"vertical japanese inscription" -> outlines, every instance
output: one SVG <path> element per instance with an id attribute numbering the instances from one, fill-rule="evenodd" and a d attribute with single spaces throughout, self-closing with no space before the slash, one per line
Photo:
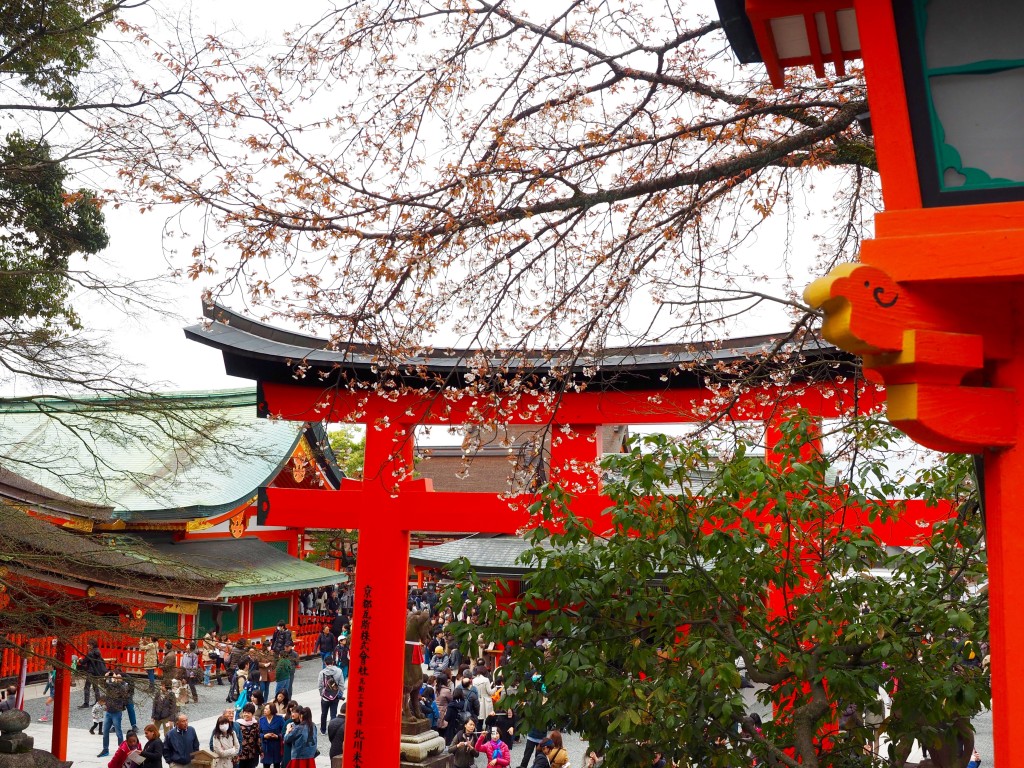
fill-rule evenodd
<path id="1" fill-rule="evenodd" d="M 366 585 L 363 590 L 361 607 L 362 612 L 359 630 L 360 634 L 359 653 L 357 659 L 359 678 L 357 690 L 358 700 L 362 703 L 366 690 L 366 677 L 368 673 L 369 665 L 371 638 L 370 634 L 372 603 L 372 585 Z M 362 706 L 356 708 L 356 729 L 354 733 L 354 744 L 353 765 L 357 768 L 363 765 L 362 758 L 362 752 L 364 739 L 363 722 L 364 714 Z"/>

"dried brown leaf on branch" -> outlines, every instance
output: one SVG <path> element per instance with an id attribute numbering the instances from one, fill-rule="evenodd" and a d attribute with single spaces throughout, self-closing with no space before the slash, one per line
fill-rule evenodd
<path id="1" fill-rule="evenodd" d="M 723 335 L 721 323 L 767 302 L 800 314 L 792 282 L 756 287 L 787 255 L 790 237 L 763 245 L 765 266 L 741 250 L 770 216 L 786 219 L 818 180 L 839 196 L 820 207 L 827 217 L 813 225 L 824 259 L 848 256 L 860 237 L 864 199 L 870 200 L 874 150 L 855 120 L 866 108 L 862 81 L 856 73 L 823 84 L 797 78 L 787 90 L 773 91 L 761 69 L 735 67 L 718 22 L 683 2 L 574 1 L 543 4 L 473 0 L 435 4 L 382 0 L 342 5 L 296 29 L 268 60 L 249 62 L 218 40 L 232 77 L 204 80 L 190 104 L 150 110 L 117 128 L 130 133 L 144 130 L 150 142 L 127 159 L 128 194 L 139 201 L 197 206 L 204 223 L 191 274 L 218 276 L 214 295 L 249 302 L 258 313 L 279 316 L 332 336 L 336 343 L 373 342 L 395 359 L 437 343 L 492 349 L 559 348 L 571 353 L 651 340 L 684 342 Z"/>

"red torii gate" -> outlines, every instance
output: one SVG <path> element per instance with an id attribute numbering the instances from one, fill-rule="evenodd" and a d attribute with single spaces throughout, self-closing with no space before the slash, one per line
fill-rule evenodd
<path id="1" fill-rule="evenodd" d="M 514 533 L 528 524 L 532 495 L 504 498 L 496 494 L 433 492 L 429 481 L 412 479 L 415 426 L 487 423 L 545 425 L 550 431 L 550 481 L 572 494 L 571 510 L 603 531 L 603 511 L 612 504 L 601 494 L 597 464 L 601 449 L 600 428 L 606 424 L 694 423 L 716 418 L 765 423 L 770 440 L 783 411 L 801 406 L 822 419 L 870 409 L 882 402 L 876 388 L 841 371 L 834 378 L 802 385 L 753 387 L 740 393 L 703 387 L 699 375 L 676 383 L 676 389 L 657 383 L 678 361 L 662 358 L 641 375 L 630 362 L 618 369 L 634 386 L 628 391 L 601 389 L 560 392 L 555 399 L 543 394 L 474 394 L 425 386 L 426 376 L 414 391 L 328 386 L 322 380 L 338 373 L 341 358 L 349 370 L 377 372 L 372 355 L 353 362 L 351 356 L 322 351 L 323 342 L 269 328 L 216 308 L 218 318 L 231 320 L 185 331 L 192 338 L 223 350 L 228 373 L 258 380 L 260 413 L 276 419 L 362 423 L 367 427 L 363 482 L 345 481 L 339 491 L 269 488 L 261 500 L 260 519 L 267 524 L 325 528 L 353 528 L 359 531 L 345 751 L 348 767 L 398 763 L 410 531 L 471 531 Z M 941 514 L 919 505 L 883 531 L 886 542 L 894 544 L 915 542 Z"/>

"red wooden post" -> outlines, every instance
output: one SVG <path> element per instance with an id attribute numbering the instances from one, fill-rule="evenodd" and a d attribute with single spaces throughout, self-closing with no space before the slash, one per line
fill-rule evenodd
<path id="1" fill-rule="evenodd" d="M 366 482 L 362 484 L 368 510 L 377 510 L 377 515 L 367 515 L 359 531 L 358 561 L 355 574 L 350 675 L 348 689 L 345 747 L 346 763 L 355 768 L 371 763 L 388 765 L 397 761 L 399 750 L 400 715 L 403 666 L 393 660 L 403 658 L 408 559 L 410 532 L 406 526 L 392 524 L 386 511 L 393 503 L 396 489 L 411 474 L 413 441 L 410 427 L 371 425 L 367 429 L 364 463 Z"/>
<path id="2" fill-rule="evenodd" d="M 1001 765 L 1021 765 L 1019 746 L 1019 730 L 1024 711 L 1024 689 L 1016 678 L 1019 650 L 1024 642 L 1024 612 L 1020 608 L 1020 590 L 1024 580 L 1024 516 L 1020 512 L 1020 482 L 1024 475 L 1024 425 L 1019 414 L 1005 416 L 1016 421 L 1017 438 L 1014 446 L 1004 450 L 987 450 L 984 455 L 986 534 L 986 549 L 988 557 L 991 661 L 990 668 L 993 705 L 994 759 Z M 993 386 L 1012 387 L 1024 380 L 1024 320 L 1018 314 L 1014 336 L 1016 349 L 1010 359 L 997 367 L 993 376 Z"/>
<path id="3" fill-rule="evenodd" d="M 52 728 L 51 753 L 59 760 L 67 760 L 70 712 L 71 684 L 71 649 L 64 641 L 58 641 L 55 652 L 56 664 L 53 711 L 51 720 Z"/>

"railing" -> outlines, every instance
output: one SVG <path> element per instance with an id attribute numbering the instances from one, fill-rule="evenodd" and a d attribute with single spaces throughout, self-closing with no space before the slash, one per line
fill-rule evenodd
<path id="1" fill-rule="evenodd" d="M 20 675 L 23 657 L 28 659 L 28 675 L 46 671 L 50 658 L 53 654 L 51 638 L 27 638 L 17 635 L 7 637 L 0 655 L 0 678 L 16 677 Z"/>
<path id="2" fill-rule="evenodd" d="M 28 674 L 45 673 L 53 661 L 55 637 L 27 638 L 14 635 L 8 637 L 0 655 L 0 679 L 16 678 L 20 675 L 22 659 L 28 657 Z M 145 654 L 139 647 L 139 636 L 98 632 L 74 640 L 72 653 L 80 657 L 84 656 L 90 639 L 96 639 L 108 667 L 123 669 L 129 672 L 142 672 Z M 322 628 L 323 617 L 299 617 L 316 619 L 316 622 L 301 622 L 292 629 L 296 652 L 302 657 L 313 655 L 316 636 Z M 265 632 L 251 632 L 244 635 L 248 639 L 263 639 Z M 175 663 L 180 666 L 183 651 L 180 647 L 175 649 Z M 226 638 L 233 643 L 243 635 L 233 634 Z M 199 644 L 200 664 L 203 660 L 201 640 Z M 164 655 L 161 649 L 158 659 L 163 659 Z"/>

